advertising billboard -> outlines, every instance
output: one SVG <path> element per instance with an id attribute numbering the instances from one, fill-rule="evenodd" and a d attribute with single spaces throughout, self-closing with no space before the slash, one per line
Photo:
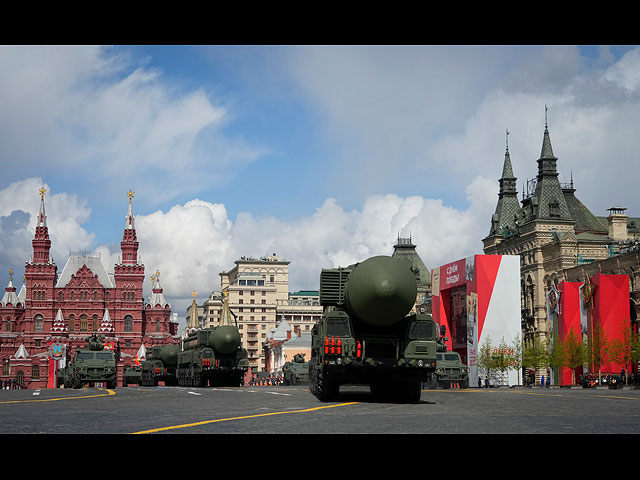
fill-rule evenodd
<path id="1" fill-rule="evenodd" d="M 508 255 L 475 255 L 432 269 L 432 314 L 437 323 L 447 327 L 447 348 L 460 354 L 462 360 L 470 369 L 470 385 L 476 385 L 479 377 L 477 359 L 484 340 L 490 338 L 494 348 L 503 340 L 510 346 L 521 330 L 520 277 L 520 257 Z M 518 382 L 518 372 L 512 369 L 507 372 L 503 382 L 513 385 Z"/>

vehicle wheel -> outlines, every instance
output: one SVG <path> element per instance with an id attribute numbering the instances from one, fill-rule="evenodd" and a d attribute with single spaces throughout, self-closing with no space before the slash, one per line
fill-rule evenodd
<path id="1" fill-rule="evenodd" d="M 315 386 L 314 384 L 315 395 L 320 401 L 325 402 L 337 401 L 339 394 L 339 384 L 327 374 L 326 370 L 321 366 L 315 368 Z"/>
<path id="2" fill-rule="evenodd" d="M 413 382 L 409 381 L 407 382 L 401 382 L 399 386 L 400 386 L 401 397 L 403 402 L 408 403 L 419 403 L 421 398 L 421 381 Z"/>

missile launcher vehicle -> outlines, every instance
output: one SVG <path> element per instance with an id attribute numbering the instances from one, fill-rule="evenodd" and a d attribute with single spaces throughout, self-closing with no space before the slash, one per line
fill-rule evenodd
<path id="1" fill-rule="evenodd" d="M 416 302 L 417 286 L 415 274 L 407 263 L 394 257 L 377 256 L 344 268 L 323 269 L 320 276 L 320 302 L 323 307 L 323 315 L 312 330 L 312 349 L 309 364 L 309 384 L 311 392 L 321 401 L 337 401 L 340 384 L 369 384 L 372 393 L 380 399 L 414 403 L 420 402 L 422 382 L 430 382 L 436 369 L 436 352 L 444 349 L 444 327 L 438 332 L 432 315 L 423 311 L 411 312 Z"/>

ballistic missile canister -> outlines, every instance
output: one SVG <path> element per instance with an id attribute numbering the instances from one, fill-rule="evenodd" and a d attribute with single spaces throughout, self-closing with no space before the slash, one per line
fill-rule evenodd
<path id="1" fill-rule="evenodd" d="M 414 305 L 417 293 L 417 286 L 415 276 L 406 263 L 390 256 L 375 256 L 350 267 L 324 270 L 321 275 L 321 304 L 339 306 L 343 307 L 353 319 L 373 326 L 380 327 L 390 326 L 402 320 Z"/>

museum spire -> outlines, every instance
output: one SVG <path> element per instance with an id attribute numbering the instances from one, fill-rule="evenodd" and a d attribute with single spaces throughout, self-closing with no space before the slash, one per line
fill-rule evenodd
<path id="1" fill-rule="evenodd" d="M 132 208 L 132 199 L 134 195 L 134 191 L 130 190 L 127 193 L 129 200 L 128 212 L 126 218 L 126 223 L 121 244 L 122 256 L 122 264 L 137 264 L 138 262 L 137 254 L 139 245 L 136 233 Z"/>

